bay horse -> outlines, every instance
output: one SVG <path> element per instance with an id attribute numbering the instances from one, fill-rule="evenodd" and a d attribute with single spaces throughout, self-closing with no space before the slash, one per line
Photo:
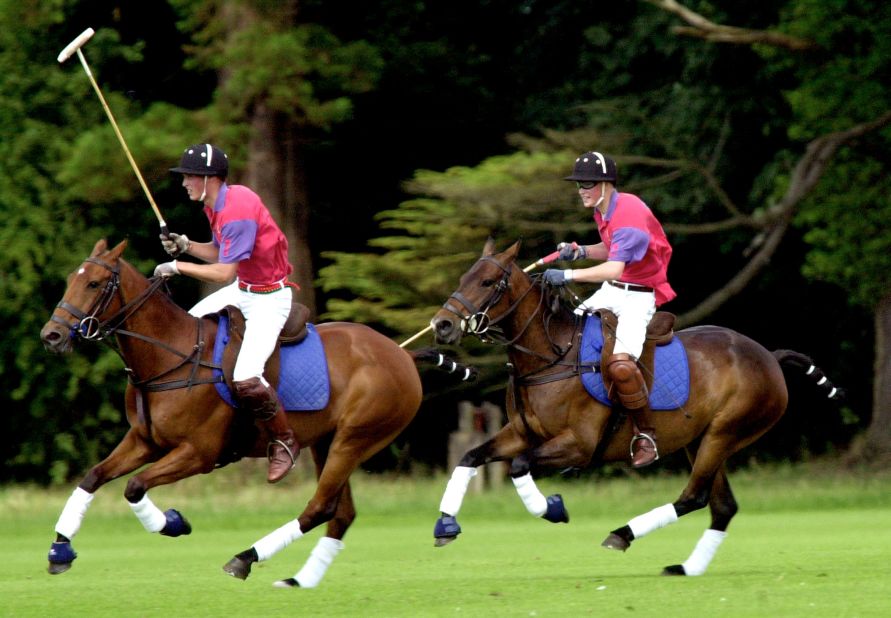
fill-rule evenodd
<path id="1" fill-rule="evenodd" d="M 510 475 L 528 512 L 557 524 L 570 519 L 560 494 L 545 497 L 537 488 L 530 472 L 539 469 L 584 468 L 602 463 L 628 461 L 632 422 L 592 397 L 581 383 L 578 354 L 581 320 L 564 301 L 552 305 L 555 297 L 539 276 L 530 276 L 515 264 L 520 242 L 498 254 L 490 238 L 480 259 L 461 277 L 459 286 L 430 322 L 438 343 L 457 344 L 466 333 L 506 346 L 511 374 L 507 390 L 507 423 L 494 437 L 466 453 L 452 473 L 440 505 L 441 516 L 434 527 L 435 546 L 442 546 L 456 539 L 461 530 L 456 518 L 468 485 L 478 466 L 496 461 L 511 460 Z M 703 575 L 723 539 L 738 507 L 728 482 L 725 461 L 768 431 L 786 411 L 788 393 L 781 365 L 803 370 L 833 399 L 840 394 L 806 356 L 787 350 L 771 353 L 755 341 L 729 329 L 715 326 L 697 326 L 674 333 L 685 346 L 689 365 L 690 389 L 688 401 L 679 410 L 650 412 L 648 422 L 655 429 L 661 454 L 668 454 L 684 448 L 693 468 L 687 484 L 677 500 L 635 517 L 608 535 L 601 545 L 625 552 L 634 540 L 708 505 L 712 521 L 686 562 L 665 567 L 663 575 Z"/>
<path id="2" fill-rule="evenodd" d="M 114 341 L 130 379 L 124 396 L 129 430 L 109 456 L 90 469 L 69 498 L 56 525 L 56 537 L 49 553 L 49 574 L 67 572 L 76 556 L 70 541 L 78 531 L 96 491 L 110 481 L 150 464 L 127 481 L 124 496 L 147 531 L 173 537 L 191 533 L 190 523 L 174 508 L 162 513 L 147 496 L 150 489 L 211 470 L 241 457 L 265 457 L 267 439 L 253 419 L 245 419 L 216 392 L 212 353 L 218 322 L 209 317 L 195 318 L 176 304 L 162 288 L 163 279 L 148 279 L 122 258 L 126 240 L 109 250 L 104 239 L 97 242 L 91 254 L 68 278 L 66 291 L 40 334 L 47 351 L 59 354 L 70 352 L 76 339 Z M 228 561 L 223 570 L 236 578 L 247 579 L 253 562 L 266 560 L 314 528 L 326 522 L 327 528 L 300 572 L 273 584 L 279 587 L 316 587 L 343 546 L 342 539 L 356 515 L 348 477 L 359 465 L 388 444 L 414 419 L 422 399 L 422 387 L 416 361 L 431 360 L 429 352 L 408 353 L 388 338 L 364 325 L 342 322 L 316 325 L 327 359 L 331 395 L 324 409 L 286 415 L 300 446 L 311 449 L 318 480 L 316 491 L 297 518 L 289 521 Z M 247 439 L 234 459 L 230 454 L 235 438 Z"/>

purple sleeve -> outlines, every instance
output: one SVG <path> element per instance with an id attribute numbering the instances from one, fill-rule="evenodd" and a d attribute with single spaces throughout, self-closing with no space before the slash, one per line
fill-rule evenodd
<path id="1" fill-rule="evenodd" d="M 248 219 L 226 222 L 221 231 L 220 247 L 218 262 L 223 263 L 235 263 L 250 258 L 255 242 L 257 230 L 257 225 L 256 221 Z"/>
<path id="2" fill-rule="evenodd" d="M 617 230 L 613 233 L 609 256 L 608 259 L 612 261 L 620 261 L 627 264 L 639 261 L 643 258 L 647 251 L 650 240 L 649 234 L 643 230 L 631 227 L 625 227 Z"/>

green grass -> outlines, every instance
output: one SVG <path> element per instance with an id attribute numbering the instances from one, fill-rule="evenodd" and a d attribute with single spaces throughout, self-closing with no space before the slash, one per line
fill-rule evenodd
<path id="1" fill-rule="evenodd" d="M 459 516 L 464 532 L 454 544 L 434 549 L 431 535 L 446 477 L 410 480 L 358 475 L 353 482 L 359 517 L 345 539 L 346 546 L 317 590 L 283 590 L 271 588 L 272 581 L 296 574 L 322 531 L 313 531 L 265 563 L 257 564 L 246 582 L 226 576 L 220 568 L 232 556 L 300 512 L 314 485 L 300 475 L 275 487 L 264 484 L 262 466 L 241 465 L 150 492 L 160 509 L 178 508 L 191 520 L 194 530 L 191 536 L 173 539 L 145 533 L 122 498 L 124 479 L 100 490 L 73 545 L 80 555 L 69 572 L 54 577 L 46 574 L 46 556 L 58 515 L 71 489 L 0 488 L 0 616 L 170 617 L 175 616 L 536 616 L 774 616 L 841 617 L 884 616 L 891 612 L 891 475 L 837 473 L 827 466 L 787 466 L 740 472 L 730 476 L 741 509 L 707 574 L 696 578 L 660 577 L 662 567 L 684 561 L 710 520 L 705 511 L 690 514 L 673 525 L 635 542 L 626 554 L 602 549 L 599 544 L 609 531 L 634 516 L 675 499 L 687 480 L 681 476 L 652 474 L 639 478 L 603 480 L 540 479 L 543 493 L 562 493 L 573 521 L 568 525 L 554 525 L 528 515 L 509 484 L 479 494 L 469 493 Z"/>

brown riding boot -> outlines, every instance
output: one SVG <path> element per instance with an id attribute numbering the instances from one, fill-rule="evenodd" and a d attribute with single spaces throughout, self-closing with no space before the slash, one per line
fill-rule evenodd
<path id="1" fill-rule="evenodd" d="M 267 451 L 269 466 L 267 479 L 269 483 L 277 482 L 286 476 L 294 466 L 300 449 L 292 430 L 287 421 L 286 415 L 273 389 L 264 385 L 259 378 L 256 377 L 234 383 L 236 396 L 243 407 L 264 423 L 270 439 Z"/>
<path id="2" fill-rule="evenodd" d="M 655 438 L 655 430 L 651 428 L 641 429 L 639 421 L 649 410 L 649 395 L 647 387 L 636 361 L 628 353 L 612 354 L 607 363 L 607 372 L 614 385 L 616 395 L 620 403 L 630 414 L 634 434 L 630 446 L 632 466 L 636 468 L 648 465 L 659 459 L 658 451 Z"/>

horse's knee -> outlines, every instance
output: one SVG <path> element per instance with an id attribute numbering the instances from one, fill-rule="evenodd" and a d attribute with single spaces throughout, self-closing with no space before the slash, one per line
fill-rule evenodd
<path id="1" fill-rule="evenodd" d="M 145 484 L 137 475 L 128 480 L 124 493 L 125 498 L 132 504 L 138 503 L 145 495 L 147 491 L 147 488 Z"/>
<path id="2" fill-rule="evenodd" d="M 678 517 L 680 517 L 686 514 L 703 508 L 709 504 L 709 492 L 704 492 L 702 493 L 698 493 L 691 496 L 683 496 L 673 504 Z"/>
<path id="3" fill-rule="evenodd" d="M 516 457 L 512 460 L 509 472 L 509 476 L 512 478 L 518 478 L 530 473 L 531 472 L 531 468 L 528 454 L 524 453 Z"/>

